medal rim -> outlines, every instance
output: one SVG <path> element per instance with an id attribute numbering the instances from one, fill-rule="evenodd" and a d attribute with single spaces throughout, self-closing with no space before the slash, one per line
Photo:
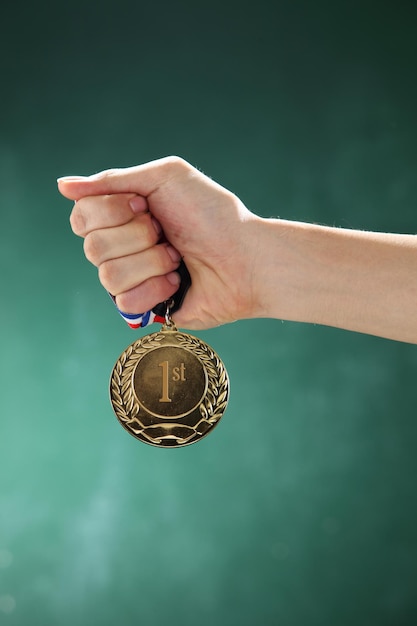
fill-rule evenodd
<path id="1" fill-rule="evenodd" d="M 110 376 L 110 399 L 113 410 L 119 422 L 127 432 L 137 439 L 152 446 L 162 448 L 176 448 L 190 445 L 207 436 L 219 422 L 227 407 L 230 394 L 230 381 L 225 365 L 215 350 L 202 339 L 168 326 L 135 340 L 122 352 L 116 361 Z M 136 358 L 133 366 L 129 364 L 130 373 L 126 375 L 126 365 L 134 352 L 145 344 L 154 341 L 161 341 L 171 335 L 177 335 L 186 345 L 180 343 L 156 345 L 145 349 L 143 356 L 150 351 L 165 347 L 177 347 L 188 351 L 193 354 L 202 365 L 206 379 L 205 392 L 197 405 L 192 409 L 183 414 L 172 418 L 155 415 L 140 402 L 134 386 L 134 376 L 137 365 L 142 357 Z M 143 431 L 159 426 L 182 426 L 193 427 L 179 423 L 181 418 L 192 414 L 194 412 L 200 413 L 194 429 L 204 422 L 208 426 L 204 433 L 197 432 L 186 441 L 167 443 L 168 439 L 153 440 Z M 152 418 L 156 418 L 160 424 L 145 426 L 140 422 L 135 422 L 143 426 L 141 432 L 134 432 L 127 422 L 135 421 L 140 409 Z M 129 386 L 131 391 L 130 396 L 124 404 Z M 132 394 L 136 400 L 137 408 L 132 401 Z M 221 383 L 214 383 L 213 378 L 218 379 Z M 128 386 L 126 379 L 130 381 Z"/>

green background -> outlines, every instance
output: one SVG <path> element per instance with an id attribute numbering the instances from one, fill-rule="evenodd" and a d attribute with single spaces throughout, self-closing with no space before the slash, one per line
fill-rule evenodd
<path id="1" fill-rule="evenodd" d="M 130 165 L 177 153 L 235 192 L 257 214 L 363 229 L 415 233 L 417 220 L 417 67 L 416 6 L 414 2 L 212 1 L 40 2 L 10 2 L 0 10 L 1 96 L 0 109 L 1 406 L 0 435 L 0 624 L 15 626 L 120 625 L 313 626 L 397 626 L 417 624 L 417 501 L 416 346 L 320 327 L 269 320 L 246 321 L 199 334 L 217 350 L 229 369 L 232 391 L 229 409 L 214 433 L 196 445 L 179 450 L 159 450 L 135 441 L 116 423 L 107 398 L 108 377 L 117 355 L 138 335 L 123 324 L 82 253 L 82 244 L 69 229 L 70 203 L 57 195 L 56 176 L 91 173 L 109 167 Z"/>

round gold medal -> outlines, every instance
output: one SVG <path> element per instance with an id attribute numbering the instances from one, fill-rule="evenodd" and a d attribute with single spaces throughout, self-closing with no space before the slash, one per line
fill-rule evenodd
<path id="1" fill-rule="evenodd" d="M 113 369 L 110 382 L 110 394 L 112 406 L 119 421 L 126 430 L 137 439 L 155 446 L 168 448 L 188 445 L 197 441 L 209 433 L 222 417 L 227 405 L 229 393 L 229 379 L 224 365 L 214 350 L 200 339 L 177 330 L 173 324 L 165 324 L 160 331 L 145 336 L 131 344 L 120 356 Z"/>

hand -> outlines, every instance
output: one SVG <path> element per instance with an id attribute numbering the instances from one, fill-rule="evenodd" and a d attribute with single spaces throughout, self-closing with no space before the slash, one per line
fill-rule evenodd
<path id="1" fill-rule="evenodd" d="M 76 201 L 71 216 L 71 225 L 75 234 L 83 237 L 86 257 L 99 268 L 99 278 L 104 287 L 115 296 L 118 308 L 129 313 L 140 313 L 171 297 L 178 288 L 178 275 L 175 271 L 183 257 L 191 276 L 192 284 L 180 309 L 173 318 L 178 326 L 194 329 L 202 329 L 253 316 L 257 300 L 252 279 L 257 258 L 256 225 L 261 219 L 247 210 L 237 197 L 178 157 L 169 157 L 143 165 L 125 169 L 105 171 L 89 177 L 67 177 L 58 180 L 59 190 L 64 196 Z"/>

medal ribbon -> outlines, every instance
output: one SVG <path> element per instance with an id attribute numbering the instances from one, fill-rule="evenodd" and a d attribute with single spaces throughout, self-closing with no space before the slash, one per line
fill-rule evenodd
<path id="1" fill-rule="evenodd" d="M 135 314 L 126 313 L 116 307 L 121 316 L 132 329 L 136 329 L 145 327 L 153 323 L 165 323 L 166 303 L 160 303 L 153 308 L 153 309 L 143 313 Z M 181 279 L 180 286 L 176 293 L 172 297 L 173 304 L 170 308 L 170 314 L 175 313 L 180 307 L 191 284 L 191 277 L 185 264 L 182 260 L 177 271 L 178 271 Z M 115 304 L 115 297 L 110 294 L 110 295 Z"/>

